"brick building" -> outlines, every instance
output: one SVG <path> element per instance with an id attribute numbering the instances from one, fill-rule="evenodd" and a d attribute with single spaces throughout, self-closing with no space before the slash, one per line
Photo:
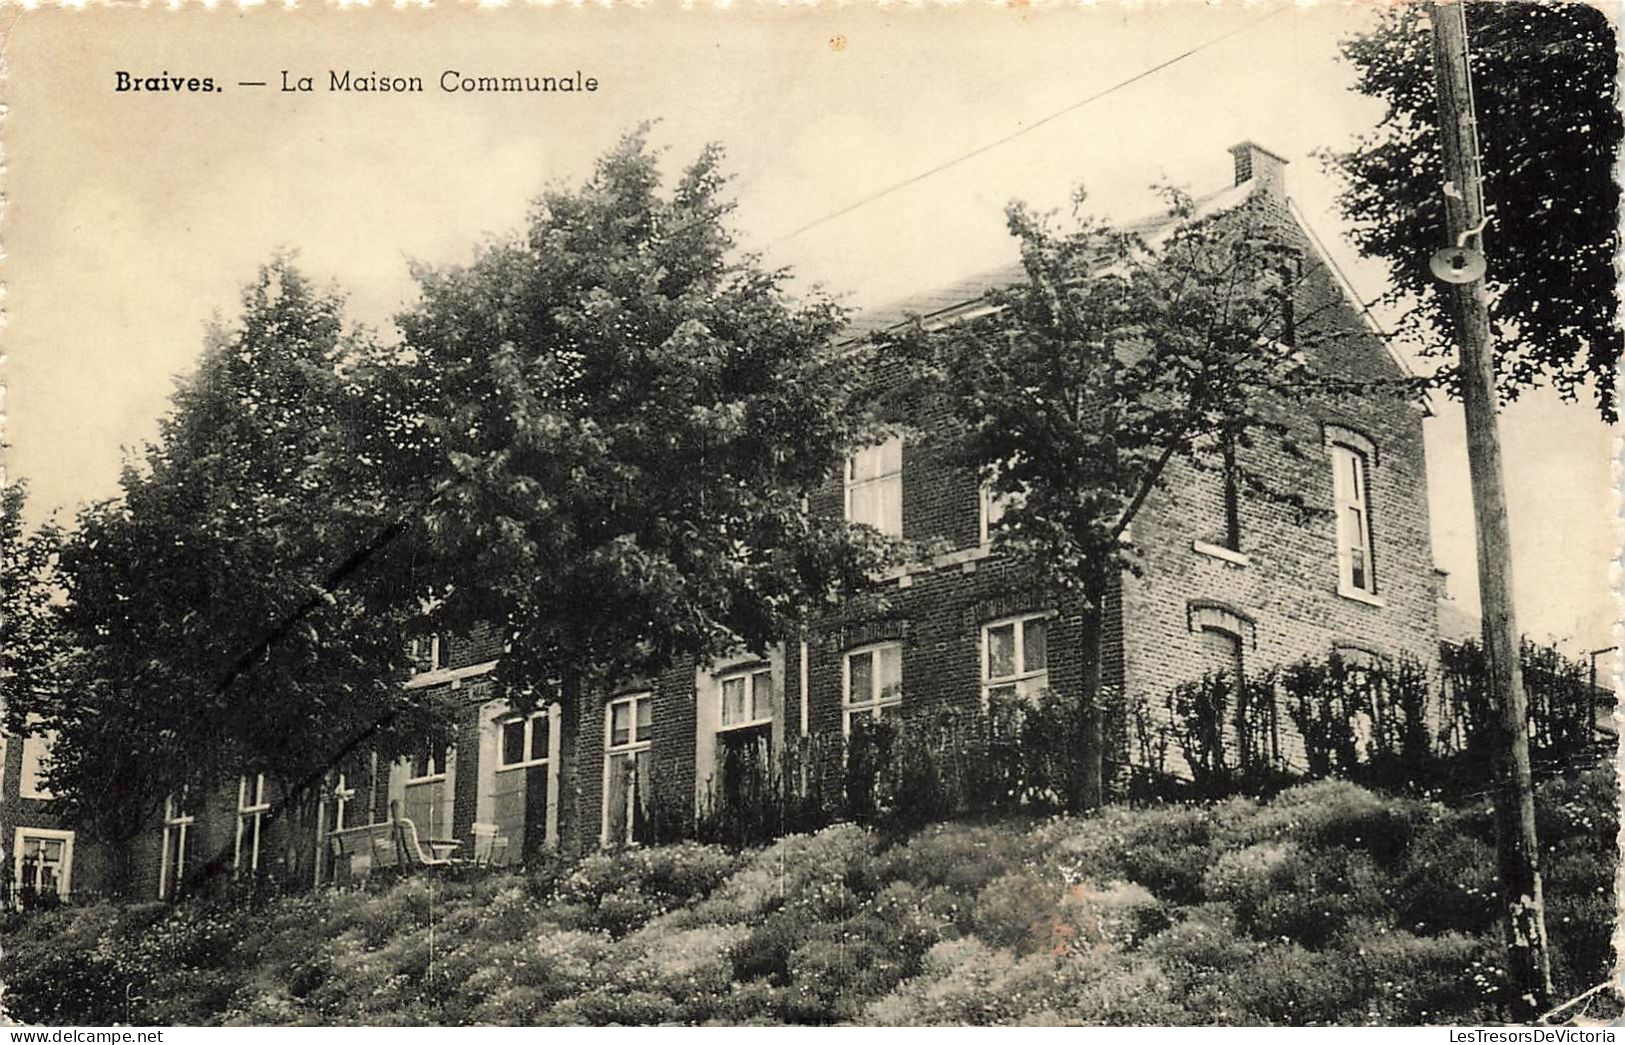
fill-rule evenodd
<path id="1" fill-rule="evenodd" d="M 944 550 L 876 581 L 889 597 L 880 616 L 838 613 L 761 657 L 745 654 L 707 665 L 686 665 L 585 698 L 573 736 L 562 736 L 562 708 L 515 720 L 481 678 L 500 652 L 484 637 L 453 649 L 451 662 L 413 683 L 465 687 L 464 712 L 442 781 L 396 769 L 390 787 L 410 816 L 450 826 L 450 836 L 471 844 L 476 824 L 492 824 L 517 853 L 557 844 L 576 850 L 633 840 L 654 803 L 700 804 L 716 784 L 720 753 L 743 742 L 777 752 L 793 735 L 843 735 L 851 721 L 1044 688 L 1075 692 L 1081 683 L 1079 616 L 1031 583 L 987 541 L 991 503 L 972 474 L 896 440 L 859 452 L 813 501 L 813 511 L 835 513 Z M 1175 467 L 1134 523 L 1132 539 L 1140 571 L 1124 577 L 1108 616 L 1105 684 L 1152 696 L 1208 672 L 1257 668 L 1340 651 L 1347 659 L 1409 657 L 1428 665 L 1437 658 L 1439 580 L 1430 551 L 1421 404 L 1399 396 L 1371 394 L 1279 407 L 1285 438 L 1245 449 L 1247 467 L 1296 492 L 1320 511 L 1307 520 L 1278 501 L 1237 497 L 1217 472 Z M 1236 183 L 1198 202 L 1211 211 L 1259 194 L 1306 257 L 1296 314 L 1351 335 L 1327 341 L 1317 365 L 1359 379 L 1398 379 L 1404 368 L 1373 332 L 1289 209 L 1282 159 L 1249 142 L 1234 149 Z M 887 328 L 914 313 L 941 325 L 980 308 L 983 289 L 1022 278 L 1013 265 L 864 316 L 852 336 Z M 1301 743 L 1283 721 L 1279 737 L 1282 759 L 1302 767 Z M 436 786 L 454 797 L 430 799 Z M 1154 236 L 1155 220 L 1136 229 Z"/>
<path id="2" fill-rule="evenodd" d="M 424 839 L 456 839 L 465 855 L 494 844 L 510 861 L 556 847 L 577 851 L 638 839 L 656 803 L 693 811 L 713 791 L 723 750 L 782 750 L 791 736 L 842 736 L 853 721 L 1042 690 L 1079 691 L 1080 615 L 1030 583 L 987 539 L 998 508 L 971 473 L 897 439 L 857 453 L 811 505 L 941 549 L 933 557 L 876 579 L 888 596 L 884 613 L 838 612 L 761 656 L 747 655 L 677 668 L 585 697 L 575 716 L 555 704 L 524 717 L 513 715 L 489 677 L 501 653 L 501 638 L 489 632 L 422 642 L 420 671 L 406 685 L 452 701 L 458 709 L 455 733 L 426 744 L 417 757 L 386 766 L 369 757 L 330 777 L 316 822 L 266 827 L 264 785 L 250 780 L 196 808 L 172 808 L 135 860 L 150 871 L 141 892 L 167 896 L 183 869 L 222 852 L 239 872 L 276 869 L 317 881 L 334 870 L 321 855 L 298 867 L 297 852 L 323 853 L 330 830 L 406 817 Z M 1118 692 L 1151 696 L 1212 672 L 1246 671 L 1340 650 L 1347 658 L 1411 656 L 1425 665 L 1437 660 L 1439 579 L 1430 552 L 1421 404 L 1374 393 L 1279 406 L 1274 415 L 1286 437 L 1239 450 L 1247 467 L 1298 493 L 1317 512 L 1307 519 L 1276 500 L 1247 498 L 1218 472 L 1175 466 L 1131 527 L 1138 572 L 1124 575 L 1108 610 L 1103 681 Z M 1306 259 L 1296 314 L 1348 334 L 1314 350 L 1319 368 L 1354 378 L 1400 378 L 1404 369 L 1362 316 L 1291 211 L 1285 192 L 1284 161 L 1250 142 L 1234 147 L 1236 183 L 1197 202 L 1209 211 L 1260 198 Z M 982 308 L 983 290 L 1022 278 L 1012 265 L 876 312 L 862 320 L 853 335 L 886 329 L 913 313 L 944 325 Z M 1301 767 L 1301 744 L 1282 723 L 1280 757 Z M 288 832 L 307 835 L 309 846 L 287 844 Z M 1136 227 L 1154 237 L 1157 220 Z"/>
<path id="3" fill-rule="evenodd" d="M 102 853 L 95 847 L 82 844 L 76 833 L 53 811 L 50 793 L 43 780 L 43 768 L 49 756 L 51 736 L 38 733 L 11 737 L 0 731 L 0 897 L 14 902 L 32 894 L 67 896 L 75 890 L 97 890 L 102 884 L 105 868 Z"/>

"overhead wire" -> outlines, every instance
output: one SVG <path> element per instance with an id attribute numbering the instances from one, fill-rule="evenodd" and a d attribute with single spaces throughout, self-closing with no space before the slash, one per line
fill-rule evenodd
<path id="1" fill-rule="evenodd" d="M 1090 95 L 1042 117 L 994 140 L 980 145 L 921 172 L 886 186 L 836 210 L 804 224 L 768 242 L 763 249 L 771 248 L 846 215 L 967 161 L 1004 145 L 1060 118 L 1078 110 L 1253 28 L 1289 9 L 1283 4 L 1242 25 L 1200 43 Z"/>

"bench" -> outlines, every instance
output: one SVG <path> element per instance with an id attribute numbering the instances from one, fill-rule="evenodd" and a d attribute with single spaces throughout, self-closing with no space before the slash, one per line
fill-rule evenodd
<path id="1" fill-rule="evenodd" d="M 332 881 L 366 878 L 374 868 L 397 867 L 401 863 L 394 824 L 387 821 L 329 832 L 328 842 L 333 868 Z"/>
<path id="2" fill-rule="evenodd" d="M 460 845 L 461 841 L 448 839 L 428 839 L 428 850 L 425 850 L 413 821 L 403 818 L 395 821 L 396 837 L 400 851 L 407 866 L 418 867 L 434 867 L 449 866 L 461 862 L 451 856 Z"/>
<path id="3" fill-rule="evenodd" d="M 499 829 L 496 824 L 484 823 L 475 823 L 472 827 L 473 848 L 472 859 L 473 864 L 478 867 L 499 867 L 506 866 L 509 840 L 506 835 L 498 833 Z"/>

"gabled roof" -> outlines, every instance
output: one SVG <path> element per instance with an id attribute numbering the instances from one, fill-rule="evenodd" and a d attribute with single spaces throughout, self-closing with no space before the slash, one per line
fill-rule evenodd
<path id="1" fill-rule="evenodd" d="M 921 316 L 930 325 L 933 319 L 946 322 L 980 306 L 987 291 L 1026 281 L 1026 271 L 1020 259 L 996 267 L 967 276 L 933 290 L 915 294 L 859 314 L 842 334 L 841 341 L 852 341 L 877 332 L 901 326 L 913 315 Z M 1197 218 L 1236 206 L 1250 195 L 1257 185 L 1251 180 L 1209 194 L 1193 201 Z M 1154 243 L 1174 229 L 1178 219 L 1164 211 L 1122 225 L 1120 230 L 1138 235 L 1148 243 Z"/>
<path id="2" fill-rule="evenodd" d="M 1437 618 L 1440 641 L 1453 645 L 1460 645 L 1468 641 L 1481 642 L 1482 626 L 1481 619 L 1452 600 L 1440 599 L 1437 603 Z"/>

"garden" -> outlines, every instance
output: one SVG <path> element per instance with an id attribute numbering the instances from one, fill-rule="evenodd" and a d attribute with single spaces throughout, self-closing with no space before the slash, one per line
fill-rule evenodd
<path id="1" fill-rule="evenodd" d="M 1450 1024 L 1496 1022 L 1506 1011 L 1499 965 L 1493 822 L 1488 804 L 1380 793 L 1346 781 L 1320 779 L 1260 797 L 1120 804 L 1086 815 L 998 815 L 894 831 L 844 823 L 746 848 L 691 841 L 629 849 L 516 872 L 464 870 L 300 895 L 225 895 L 173 904 L 94 904 L 4 915 L 0 1006 L 12 1021 L 52 1024 L 514 1024 L 535 1025 L 766 1024 Z M 1610 977 L 1619 823 L 1614 773 L 1607 767 L 1546 778 L 1536 796 L 1557 996 L 1571 998 Z M 1588 1001 L 1589 1017 L 1614 1015 L 1616 1002 L 1600 993 Z"/>

